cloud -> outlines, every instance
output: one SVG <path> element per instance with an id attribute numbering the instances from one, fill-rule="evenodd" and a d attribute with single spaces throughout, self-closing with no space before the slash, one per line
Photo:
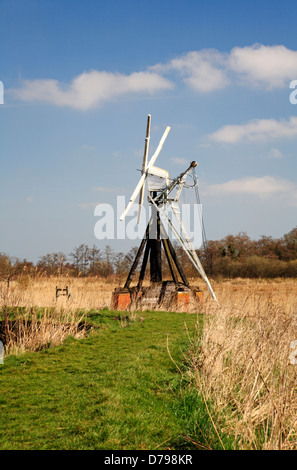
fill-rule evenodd
<path id="1" fill-rule="evenodd" d="M 282 45 L 270 46 L 256 44 L 252 46 L 240 48 L 236 47 L 231 50 L 228 61 L 228 69 L 235 72 L 240 79 L 247 84 L 254 86 L 263 86 L 269 89 L 287 86 L 292 79 L 297 77 L 297 52 L 289 49 Z"/>
<path id="2" fill-rule="evenodd" d="M 174 164 L 180 164 L 185 165 L 189 163 L 189 161 L 183 158 L 176 157 L 172 157 L 171 160 Z"/>
<path id="3" fill-rule="evenodd" d="M 276 148 L 272 148 L 269 153 L 268 156 L 268 158 L 273 159 L 280 159 L 285 158 L 288 156 L 284 154 L 280 151 L 280 150 Z"/>
<path id="4" fill-rule="evenodd" d="M 228 182 L 211 185 L 208 188 L 209 192 L 215 193 L 234 194 L 244 193 L 260 195 L 286 191 L 290 188 L 292 188 L 292 184 L 286 180 L 279 180 L 274 177 L 270 176 L 265 176 L 263 177 L 246 177 L 241 179 L 237 179 L 229 180 Z"/>
<path id="5" fill-rule="evenodd" d="M 250 121 L 245 124 L 237 125 L 226 125 L 216 131 L 208 136 L 209 140 L 222 143 L 229 143 L 234 144 L 243 141 L 253 142 L 258 141 L 264 141 L 272 139 L 292 138 L 297 136 L 297 117 L 293 116 L 286 120 L 282 120 L 278 121 L 274 119 L 255 119 Z"/>
<path id="6" fill-rule="evenodd" d="M 80 203 L 79 202 L 78 207 L 83 210 L 87 210 L 92 208 L 92 209 L 96 207 L 99 203 L 97 202 L 86 202 L 84 203 Z"/>
<path id="7" fill-rule="evenodd" d="M 166 64 L 158 64 L 150 69 L 161 73 L 165 73 L 175 71 L 184 77 L 184 82 L 196 91 L 203 93 L 210 92 L 224 88 L 230 84 L 245 85 L 251 87 L 262 87 L 267 90 L 285 87 L 297 76 L 297 51 L 291 50 L 282 45 L 268 46 L 257 44 L 245 47 L 235 47 L 228 53 L 223 53 L 215 49 L 205 49 L 198 51 L 192 51 L 173 59 Z"/>
<path id="8" fill-rule="evenodd" d="M 20 100 L 29 102 L 34 101 L 39 101 L 49 103 L 58 106 L 64 106 L 84 110 L 100 106 L 105 102 L 128 94 L 143 93 L 147 93 L 151 95 L 159 91 L 173 89 L 173 84 L 168 80 L 154 72 L 136 72 L 126 75 L 94 70 L 90 72 L 85 72 L 74 78 L 71 83 L 67 85 L 60 83 L 56 80 L 50 79 L 25 80 L 19 89 L 10 90 L 13 95 Z"/>
<path id="9" fill-rule="evenodd" d="M 289 180 L 277 178 L 272 176 L 267 175 L 262 177 L 255 177 L 251 176 L 238 179 L 235 179 L 222 183 L 210 185 L 205 188 L 205 194 L 209 196 L 214 196 L 243 195 L 250 195 L 266 199 L 275 196 L 279 197 L 285 204 L 296 206 L 297 204 L 297 185 Z"/>
<path id="10" fill-rule="evenodd" d="M 80 151 L 81 150 L 85 152 L 93 152 L 97 149 L 92 145 L 86 144 L 84 144 L 80 147 Z"/>
<path id="11" fill-rule="evenodd" d="M 184 81 L 193 89 L 199 92 L 211 92 L 223 88 L 229 84 L 229 80 L 224 69 L 225 58 L 223 54 L 216 50 L 206 49 L 207 50 L 196 51 L 192 51 L 180 57 L 173 59 L 167 64 L 158 64 L 151 69 L 160 72 L 177 71 L 184 77 Z"/>
<path id="12" fill-rule="evenodd" d="M 117 192 L 117 194 L 120 190 L 120 188 L 116 187 L 105 187 L 99 186 L 101 187 L 97 187 L 91 188 L 94 190 L 92 191 L 105 192 Z"/>
<path id="13" fill-rule="evenodd" d="M 245 47 L 234 47 L 230 52 L 223 52 L 213 49 L 194 50 L 172 59 L 171 61 L 150 66 L 146 71 L 134 72 L 128 75 L 95 70 L 81 73 L 68 84 L 62 83 L 57 80 L 49 79 L 24 80 L 18 89 L 9 90 L 16 98 L 26 102 L 36 101 L 83 110 L 101 106 L 106 102 L 127 95 L 143 93 L 151 95 L 161 91 L 174 89 L 176 78 L 172 76 L 176 74 L 183 79 L 184 83 L 195 92 L 208 93 L 223 89 L 230 85 L 242 85 L 252 87 L 261 87 L 266 90 L 277 88 L 289 87 L 289 83 L 297 77 L 297 51 L 289 49 L 282 45 L 269 46 L 258 44 Z M 170 79 L 164 77 L 170 73 Z"/>

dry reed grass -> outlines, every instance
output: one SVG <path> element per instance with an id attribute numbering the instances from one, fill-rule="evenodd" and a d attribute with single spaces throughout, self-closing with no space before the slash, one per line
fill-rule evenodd
<path id="1" fill-rule="evenodd" d="M 4 325 L 5 339 L 5 355 L 12 354 L 18 355 L 28 351 L 39 351 L 44 349 L 62 344 L 67 337 L 72 336 L 77 339 L 84 337 L 89 329 L 82 316 L 80 317 L 74 312 L 70 312 L 63 309 L 46 309 L 42 311 L 42 315 L 37 309 L 32 308 L 30 309 L 21 310 L 21 314 L 17 314 L 14 319 L 9 321 Z"/>
<path id="2" fill-rule="evenodd" d="M 86 335 L 90 328 L 84 323 L 85 312 L 91 309 L 109 308 L 112 290 L 112 285 L 105 280 L 78 278 L 64 278 L 60 277 L 52 278 L 22 276 L 10 283 L 9 290 L 3 281 L 0 285 L 0 307 L 2 311 L 2 325 L 4 329 L 5 343 L 5 355 L 22 353 L 27 350 L 35 351 L 60 344 L 69 336 L 80 338 Z M 68 285 L 70 297 L 62 296 L 56 297 L 56 287 L 64 289 Z M 13 323 L 7 321 L 7 313 L 13 308 L 15 312 L 18 307 L 23 309 L 13 316 Z"/>
<path id="3" fill-rule="evenodd" d="M 297 421 L 297 366 L 290 359 L 292 353 L 291 344 L 297 337 L 297 308 L 296 304 L 297 280 L 251 281 L 253 280 L 238 280 L 216 283 L 215 290 L 220 303 L 220 308 L 207 298 L 204 305 L 204 323 L 202 335 L 197 342 L 192 341 L 188 359 L 191 365 L 190 369 L 197 387 L 206 399 L 213 403 L 216 416 L 224 417 L 224 421 L 214 421 L 214 427 L 218 434 L 225 432 L 233 436 L 239 449 L 263 449 L 270 450 L 297 449 L 296 425 Z"/>
<path id="4" fill-rule="evenodd" d="M 70 310 L 84 309 L 85 310 L 106 308 L 110 307 L 112 293 L 115 287 L 118 287 L 120 281 L 101 278 L 53 277 L 48 278 L 44 277 L 38 277 L 34 278 L 27 276 L 22 276 L 17 279 L 12 281 L 8 291 L 5 283 L 0 283 L 0 305 L 31 307 L 51 307 L 66 308 Z M 68 300 L 63 295 L 56 299 L 56 287 L 60 288 L 64 288 L 68 286 L 70 297 Z"/>

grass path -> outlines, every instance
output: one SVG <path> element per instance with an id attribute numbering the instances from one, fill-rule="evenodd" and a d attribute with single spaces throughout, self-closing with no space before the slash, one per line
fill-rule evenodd
<path id="1" fill-rule="evenodd" d="M 178 313 L 150 312 L 141 313 L 145 320 L 133 323 L 123 328 L 115 317 L 116 313 L 107 311 L 89 313 L 89 320 L 100 327 L 86 338 L 81 340 L 68 339 L 64 345 L 39 352 L 7 357 L 0 369 L 0 449 L 128 449 L 180 449 L 184 431 L 184 421 L 174 405 L 181 378 L 167 351 L 167 338 L 172 357 L 179 362 L 181 358 L 181 350 L 187 342 L 187 334 L 184 324 L 185 320 L 190 332 L 194 330 L 196 315 Z"/>

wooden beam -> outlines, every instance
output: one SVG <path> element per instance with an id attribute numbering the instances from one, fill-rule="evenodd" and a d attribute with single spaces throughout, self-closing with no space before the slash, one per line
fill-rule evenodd
<path id="1" fill-rule="evenodd" d="M 168 243 L 168 239 L 164 238 L 162 238 L 162 242 L 166 256 L 170 270 L 173 280 L 177 285 L 178 283 L 178 276 L 175 264 L 174 264 L 169 248 Z"/>
<path id="2" fill-rule="evenodd" d="M 138 285 L 138 289 L 139 291 L 142 286 L 142 285 L 144 277 L 148 259 L 150 248 L 149 241 L 147 240 L 146 246 L 143 259 L 142 265 L 139 277 Z"/>
<path id="3" fill-rule="evenodd" d="M 168 245 L 170 252 L 171 255 L 176 266 L 184 284 L 188 287 L 189 287 L 189 283 L 184 272 L 180 263 L 176 255 L 176 253 L 169 238 L 168 239 Z"/>
<path id="4" fill-rule="evenodd" d="M 146 230 L 146 231 L 139 248 L 131 268 L 126 281 L 124 288 L 129 288 L 136 270 L 143 251 L 148 239 L 149 231 L 149 227 L 150 221 L 149 223 Z"/>
<path id="5" fill-rule="evenodd" d="M 152 206 L 152 215 L 150 231 L 150 237 L 148 241 L 150 248 L 150 268 L 151 282 L 154 283 L 162 282 L 162 266 L 161 249 L 160 226 L 160 219 L 159 212 Z"/>

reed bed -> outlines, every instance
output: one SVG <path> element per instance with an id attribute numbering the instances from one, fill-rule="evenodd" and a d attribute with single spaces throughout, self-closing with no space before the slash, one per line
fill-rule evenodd
<path id="1" fill-rule="evenodd" d="M 203 331 L 196 339 L 192 339 L 187 359 L 190 365 L 189 372 L 206 403 L 212 403 L 211 413 L 214 431 L 219 435 L 226 433 L 234 438 L 234 447 L 238 449 L 247 449 L 280 450 L 297 449 L 297 364 L 293 341 L 297 340 L 297 306 L 296 302 L 297 280 L 252 281 L 240 280 L 218 282 L 215 288 L 220 305 L 219 307 L 207 298 L 204 305 Z"/>
<path id="2" fill-rule="evenodd" d="M 31 308 L 25 308 L 23 309 L 14 311 L 13 319 L 7 319 L 1 322 L 1 336 L 4 342 L 6 355 L 13 354 L 17 355 L 29 351 L 38 351 L 62 344 L 67 337 L 71 336 L 77 339 L 83 338 L 90 329 L 84 320 L 84 315 L 80 315 L 76 312 L 70 312 L 64 309 L 50 308 L 43 309 Z M 5 307 L 4 312 L 9 313 L 9 308 Z"/>
<path id="3" fill-rule="evenodd" d="M 72 336 L 76 338 L 84 337 L 88 333 L 90 328 L 85 321 L 86 314 L 89 310 L 110 307 L 112 285 L 105 280 L 89 278 L 35 278 L 22 276 L 10 283 L 9 290 L 4 282 L 0 284 L 0 308 L 2 313 L 1 324 L 1 336 L 0 340 L 4 343 L 5 355 L 22 353 L 26 351 L 36 351 L 63 343 L 67 337 Z M 56 297 L 56 287 L 63 289 L 68 286 L 70 297 L 62 296 Z"/>
<path id="4" fill-rule="evenodd" d="M 86 310 L 108 308 L 110 307 L 112 293 L 115 287 L 119 287 L 119 281 L 116 279 L 94 278 L 90 277 L 86 278 L 68 277 L 36 277 L 22 276 L 17 279 L 12 281 L 8 290 L 5 283 L 0 283 L 0 306 L 6 305 L 15 307 L 19 306 L 32 307 L 62 307 L 69 310 L 84 309 Z M 60 296 L 56 299 L 56 287 L 64 290 L 67 286 L 70 294 L 69 300 L 64 296 Z"/>

